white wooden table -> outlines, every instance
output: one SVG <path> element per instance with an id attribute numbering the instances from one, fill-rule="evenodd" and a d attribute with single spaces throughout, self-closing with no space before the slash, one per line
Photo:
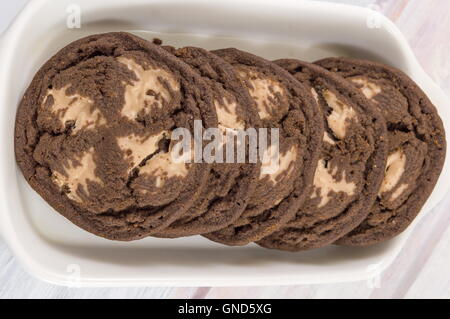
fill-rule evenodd
<path id="1" fill-rule="evenodd" d="M 450 298 L 450 197 L 423 219 L 414 231 L 407 244 L 389 269 L 382 274 L 377 288 L 371 288 L 368 283 L 362 282 L 328 285 L 254 287 L 238 288 L 125 288 L 103 289 L 80 289 L 59 287 L 44 283 L 28 275 L 14 259 L 4 242 L 0 241 L 0 298 L 265 298 L 440 298 Z M 397 24 L 406 36 L 422 65 L 429 74 L 446 92 L 450 97 L 450 0 L 335 0 L 335 2 L 350 3 L 363 6 L 369 6 L 382 12 Z M 0 33 L 27 0 L 0 1 Z"/>

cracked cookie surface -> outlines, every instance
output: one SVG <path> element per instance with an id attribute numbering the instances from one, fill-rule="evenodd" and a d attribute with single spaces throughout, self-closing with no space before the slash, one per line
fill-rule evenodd
<path id="1" fill-rule="evenodd" d="M 262 238 L 276 231 L 291 219 L 310 192 L 323 134 L 323 125 L 320 111 L 309 91 L 287 72 L 275 64 L 264 59 L 236 49 L 224 49 L 211 51 L 233 65 L 240 76 L 254 101 L 255 106 L 261 120 L 261 126 L 271 132 L 271 129 L 278 129 L 279 139 L 279 146 L 272 142 L 272 135 L 268 134 L 266 141 L 267 147 L 263 148 L 261 142 L 261 135 L 259 144 L 262 162 L 257 178 L 255 191 L 242 215 L 231 225 L 218 231 L 204 235 L 208 239 L 230 245 L 244 245 Z M 276 158 L 277 149 L 279 154 L 277 162 Z"/>
<path id="2" fill-rule="evenodd" d="M 72 43 L 60 51 L 40 69 L 25 94 L 17 113 L 16 123 L 15 146 L 17 161 L 25 177 L 32 187 L 61 214 L 79 226 L 97 235 L 116 240 L 132 240 L 141 238 L 160 231 L 189 209 L 201 192 L 206 182 L 208 165 L 189 163 L 177 159 L 178 141 L 171 140 L 171 132 L 180 127 L 193 132 L 194 120 L 201 120 L 205 127 L 217 127 L 217 114 L 212 106 L 212 98 L 208 86 L 189 66 L 158 46 L 126 33 L 110 33 L 90 36 Z"/>
<path id="3" fill-rule="evenodd" d="M 356 227 L 368 214 L 367 207 L 373 204 L 382 180 L 388 149 L 386 124 L 379 111 L 355 88 L 344 79 L 316 65 L 293 59 L 276 60 L 275 63 L 287 70 L 310 90 L 323 112 L 324 131 L 322 148 L 313 182 L 313 191 L 292 220 L 287 223 L 284 228 L 258 242 L 262 247 L 294 251 L 318 248 L 332 243 Z"/>
<path id="4" fill-rule="evenodd" d="M 345 58 L 330 58 L 315 62 L 319 65 L 342 76 L 363 93 L 380 111 L 385 117 L 387 122 L 389 146 L 387 164 L 382 183 L 373 206 L 367 210 L 371 211 L 364 221 L 347 235 L 337 241 L 338 244 L 347 245 L 365 246 L 385 241 L 397 235 L 406 229 L 415 218 L 430 195 L 438 179 L 444 163 L 446 151 L 446 143 L 443 125 L 435 107 L 421 89 L 403 72 L 394 68 L 374 62 Z"/>
<path id="5" fill-rule="evenodd" d="M 241 145 L 237 137 L 239 133 L 247 129 L 258 129 L 260 121 L 249 93 L 239 76 L 232 66 L 223 59 L 204 49 L 192 47 L 177 49 L 170 47 L 165 48 L 196 70 L 202 78 L 210 86 L 221 135 L 218 139 L 220 144 L 217 148 L 220 155 L 218 158 L 219 162 L 211 165 L 208 181 L 208 187 L 204 188 L 199 198 L 186 213 L 156 236 L 161 237 L 177 237 L 209 233 L 223 228 L 229 225 L 238 218 L 246 207 L 256 185 L 256 180 L 260 165 L 249 161 L 248 142 L 242 143 L 245 148 L 245 163 L 238 163 L 237 159 L 238 149 Z M 227 162 L 227 155 L 232 151 L 232 163 Z"/>

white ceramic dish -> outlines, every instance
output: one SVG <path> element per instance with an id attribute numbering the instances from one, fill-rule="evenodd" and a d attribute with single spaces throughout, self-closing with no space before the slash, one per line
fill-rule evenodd
<path id="1" fill-rule="evenodd" d="M 67 29 L 66 22 L 71 8 L 72 0 L 36 0 L 30 2 L 1 39 L 0 60 L 2 64 L 0 75 L 1 134 L 0 183 L 0 231 L 15 256 L 32 274 L 44 280 L 59 284 L 77 284 L 83 286 L 204 286 L 308 284 L 364 280 L 376 275 L 389 265 L 402 248 L 413 227 L 397 238 L 387 243 L 368 248 L 329 247 L 314 251 L 294 254 L 266 250 L 254 245 L 238 248 L 224 247 L 198 237 L 178 240 L 146 239 L 131 243 L 117 243 L 98 238 L 77 228 L 51 209 L 25 182 L 15 163 L 13 148 L 13 132 L 16 108 L 23 93 L 39 66 L 61 47 L 80 37 L 94 33 L 119 30 L 130 31 L 149 39 L 156 36 L 175 46 L 194 45 L 210 49 L 234 46 L 260 55 L 269 59 L 295 57 L 311 61 L 329 56 L 344 55 L 370 58 L 391 64 L 405 71 L 426 91 L 437 107 L 449 133 L 450 109 L 447 98 L 422 70 L 404 38 L 391 22 L 367 9 L 334 4 L 303 1 L 225 0 L 205 1 L 159 0 L 77 0 L 81 13 L 82 29 Z M 423 209 L 421 216 L 432 209 L 445 195 L 448 187 L 444 181 L 449 180 L 450 164 L 447 158 L 443 173 L 432 195 Z"/>

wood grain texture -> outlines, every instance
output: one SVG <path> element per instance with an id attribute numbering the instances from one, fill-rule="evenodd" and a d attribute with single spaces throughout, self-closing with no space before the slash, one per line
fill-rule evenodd
<path id="1" fill-rule="evenodd" d="M 367 282 L 361 282 L 327 285 L 253 287 L 209 288 L 125 288 L 103 289 L 80 289 L 59 287 L 44 283 L 29 276 L 14 259 L 5 244 L 0 239 L 0 298 L 244 298 L 406 298 L 450 298 L 450 198 L 447 199 L 422 219 L 402 251 L 389 269 L 382 274 L 377 288 L 371 288 Z M 405 35 L 423 67 L 428 73 L 446 92 L 450 97 L 450 0 L 334 0 L 337 2 L 368 6 L 379 10 L 395 22 Z"/>

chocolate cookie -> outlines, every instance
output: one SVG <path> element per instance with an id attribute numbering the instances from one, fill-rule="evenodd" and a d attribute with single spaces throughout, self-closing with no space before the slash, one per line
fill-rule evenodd
<path id="1" fill-rule="evenodd" d="M 363 221 L 369 212 L 366 208 L 373 204 L 383 177 L 388 149 L 386 123 L 377 109 L 354 87 L 344 79 L 316 65 L 292 59 L 274 61 L 275 63 L 287 70 L 309 89 L 315 97 L 322 110 L 325 129 L 322 148 L 314 178 L 314 190 L 293 219 L 280 230 L 258 242 L 262 247 L 294 251 L 318 248 L 329 244 L 348 233 Z"/>
<path id="2" fill-rule="evenodd" d="M 249 128 L 257 128 L 259 124 L 259 118 L 248 91 L 232 66 L 221 58 L 201 48 L 187 47 L 176 50 L 170 46 L 164 48 L 188 64 L 201 75 L 211 88 L 214 100 L 214 104 L 218 118 L 219 128 L 222 134 L 220 141 L 218 163 L 212 164 L 208 184 L 196 202 L 186 213 L 156 236 L 161 237 L 176 237 L 202 234 L 215 231 L 228 226 L 238 218 L 246 207 L 249 199 L 256 185 L 255 180 L 260 169 L 257 163 L 249 163 L 248 158 L 244 163 L 237 163 L 237 159 L 234 155 L 232 163 L 226 163 L 226 157 L 227 147 L 234 147 L 233 153 L 237 155 L 237 143 L 226 143 L 227 134 L 234 138 L 238 130 L 245 130 Z"/>
<path id="3" fill-rule="evenodd" d="M 277 230 L 293 217 L 310 192 L 323 134 L 323 126 L 322 115 L 310 92 L 287 72 L 275 64 L 254 55 L 234 49 L 211 51 L 224 59 L 234 67 L 241 77 L 255 102 L 256 109 L 262 122 L 262 127 L 267 128 L 271 135 L 266 139 L 259 136 L 259 152 L 263 161 L 259 174 L 255 191 L 244 213 L 231 226 L 204 236 L 214 241 L 230 245 L 244 245 L 262 238 Z M 279 139 L 279 145 L 271 138 L 276 136 L 276 131 L 271 128 L 278 129 Z M 267 142 L 267 147 L 262 147 L 261 141 Z M 278 146 L 279 152 L 278 161 L 276 155 Z"/>
<path id="4" fill-rule="evenodd" d="M 171 139 L 171 132 L 181 127 L 192 133 L 195 120 L 201 120 L 205 127 L 217 127 L 217 119 L 209 87 L 193 69 L 160 47 L 127 33 L 109 33 L 90 36 L 70 44 L 55 55 L 39 70 L 25 94 L 17 112 L 15 135 L 15 149 L 17 161 L 27 181 L 56 210 L 77 225 L 97 235 L 116 240 L 135 240 L 160 231 L 171 223 L 190 208 L 205 186 L 208 175 L 208 164 L 185 163 L 189 158 L 179 158 L 180 155 L 191 157 L 191 153 L 180 154 L 180 142 Z"/>
<path id="5" fill-rule="evenodd" d="M 397 235 L 407 228 L 417 215 L 434 188 L 443 166 L 446 152 L 445 134 L 442 122 L 435 108 L 423 91 L 406 75 L 399 70 L 374 62 L 344 58 L 331 58 L 315 62 L 319 65 L 344 77 L 357 88 L 370 100 L 376 105 L 387 120 L 389 145 L 389 152 L 385 174 L 375 203 L 370 210 L 369 216 L 355 229 L 337 242 L 338 244 L 363 246 L 378 243 L 389 239 Z"/>

